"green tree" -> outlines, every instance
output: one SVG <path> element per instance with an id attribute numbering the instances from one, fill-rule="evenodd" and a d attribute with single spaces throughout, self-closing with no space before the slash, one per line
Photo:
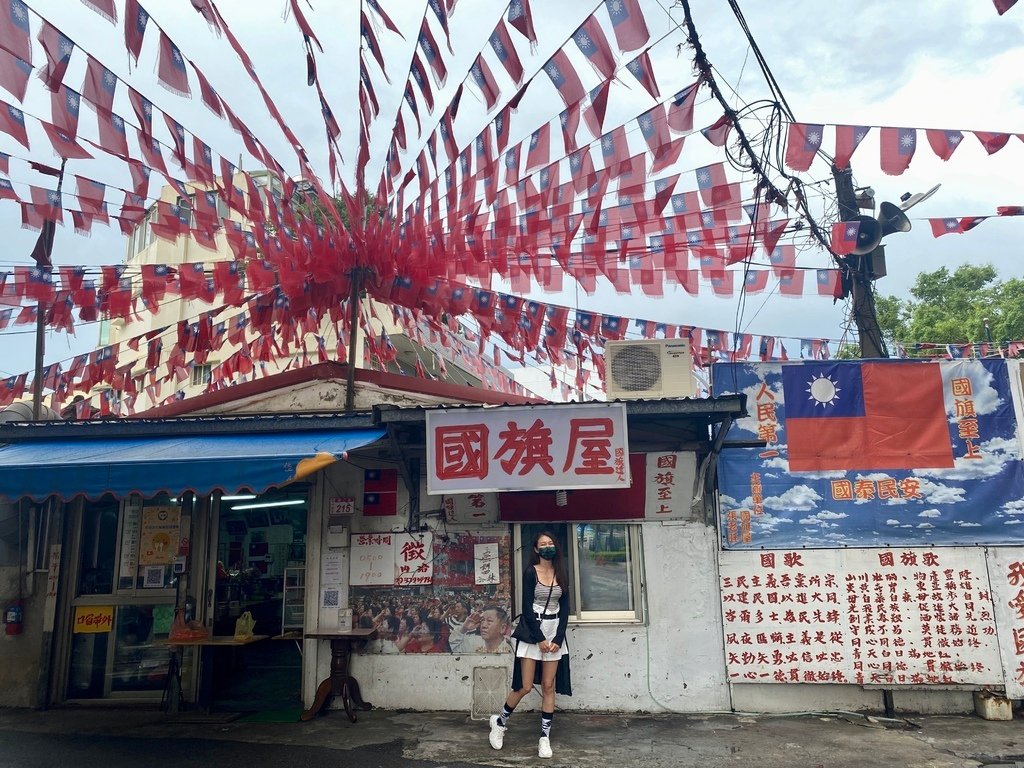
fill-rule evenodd
<path id="1" fill-rule="evenodd" d="M 993 265 L 961 265 L 951 274 L 946 267 L 930 272 L 920 272 L 910 292 L 911 298 L 905 299 L 894 296 L 876 296 L 876 308 L 878 321 L 888 344 L 899 342 L 905 345 L 923 342 L 943 344 L 960 344 L 987 341 L 986 322 L 993 343 L 1024 339 L 1024 280 L 1018 278 L 1000 281 Z"/>

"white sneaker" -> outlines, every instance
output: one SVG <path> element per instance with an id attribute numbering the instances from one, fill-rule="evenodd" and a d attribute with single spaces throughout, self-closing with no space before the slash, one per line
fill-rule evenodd
<path id="1" fill-rule="evenodd" d="M 542 737 L 539 739 L 538 752 L 538 758 L 551 758 L 553 753 L 550 745 L 550 741 L 548 737 Z"/>
<path id="2" fill-rule="evenodd" d="M 504 735 L 507 728 L 498 724 L 498 715 L 492 715 L 489 721 L 490 725 L 489 742 L 492 748 L 496 750 L 502 749 Z"/>

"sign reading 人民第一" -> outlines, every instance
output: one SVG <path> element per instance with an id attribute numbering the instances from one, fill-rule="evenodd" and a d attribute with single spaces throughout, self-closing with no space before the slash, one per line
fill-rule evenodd
<path id="1" fill-rule="evenodd" d="M 893 548 L 871 549 L 720 551 L 721 594 L 727 673 L 732 683 L 821 683 L 894 686 L 913 685 L 1003 685 L 1004 675 L 999 646 L 1007 647 L 998 627 L 983 548 Z"/>
<path id="2" fill-rule="evenodd" d="M 718 459 L 722 544 L 729 549 L 827 548 L 845 546 L 891 546 L 1007 544 L 1023 543 L 1024 464 L 1021 460 L 1019 385 L 1012 360 L 979 360 L 919 361 L 895 360 L 715 364 L 712 374 L 713 394 L 742 393 L 747 396 L 747 416 L 736 420 L 729 432 L 728 442 L 762 442 L 763 447 L 724 447 Z"/>
<path id="3" fill-rule="evenodd" d="M 619 403 L 589 403 L 552 406 L 438 410 L 426 413 L 427 486 L 429 494 L 527 490 L 599 488 L 625 488 L 630 486 L 625 404 Z"/>

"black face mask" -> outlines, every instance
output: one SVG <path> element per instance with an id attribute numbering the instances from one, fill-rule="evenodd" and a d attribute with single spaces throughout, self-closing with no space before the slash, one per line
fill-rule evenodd
<path id="1" fill-rule="evenodd" d="M 538 548 L 538 553 L 541 558 L 550 561 L 554 559 L 556 555 L 557 551 L 556 547 L 552 546 L 547 547 L 542 547 Z"/>

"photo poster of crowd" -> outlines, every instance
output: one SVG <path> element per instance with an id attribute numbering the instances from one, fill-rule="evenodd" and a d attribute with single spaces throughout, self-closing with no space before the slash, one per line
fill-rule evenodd
<path id="1" fill-rule="evenodd" d="M 404 586 L 352 586 L 350 599 L 354 627 L 375 628 L 377 632 L 364 648 L 362 653 L 503 653 L 513 651 L 510 639 L 515 612 L 511 611 L 511 535 L 488 536 L 468 533 L 435 534 L 433 541 L 433 579 L 430 585 Z M 496 547 L 497 553 L 496 569 L 490 559 Z"/>

